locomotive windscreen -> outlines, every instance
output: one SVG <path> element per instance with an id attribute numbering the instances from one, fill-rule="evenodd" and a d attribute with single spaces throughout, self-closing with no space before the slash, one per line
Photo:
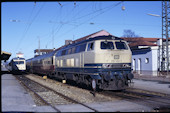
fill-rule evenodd
<path id="1" fill-rule="evenodd" d="M 109 42 L 105 41 L 106 42 L 101 42 L 101 49 L 114 49 L 113 42 Z"/>
<path id="2" fill-rule="evenodd" d="M 118 49 L 128 49 L 127 45 L 123 42 L 115 42 L 117 50 Z"/>

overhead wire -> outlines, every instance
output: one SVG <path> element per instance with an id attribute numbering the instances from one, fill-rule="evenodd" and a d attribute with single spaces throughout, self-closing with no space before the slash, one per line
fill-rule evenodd
<path id="1" fill-rule="evenodd" d="M 95 18 L 101 14 L 113 8 L 114 7 L 115 7 L 121 3 L 122 3 L 122 1 L 116 4 L 113 4 L 107 7 L 105 7 L 102 9 L 97 10 L 95 11 L 82 16 L 75 19 L 74 18 L 74 21 L 80 19 L 87 16 L 94 14 L 99 12 L 99 14 L 98 14 L 83 22 L 78 25 L 77 25 L 73 28 L 64 33 L 65 36 L 66 33 L 70 32 L 75 29 L 84 24 L 86 23 L 84 22 L 86 22 L 94 18 Z M 71 22 L 72 21 L 73 21 L 73 20 L 69 21 L 67 23 Z M 58 30 L 55 34 L 59 32 L 59 30 Z M 62 36 L 64 35 L 58 35 L 60 36 L 58 37 Z M 58 29 L 61 29 L 62 25 L 61 27 Z M 103 11 L 104 10 L 106 11 Z M 102 11 L 104 12 L 101 12 Z M 51 44 L 51 41 L 50 42 Z"/>
<path id="2" fill-rule="evenodd" d="M 24 31 L 19 41 L 15 50 L 15 52 L 18 48 L 20 44 L 20 43 L 28 30 L 30 25 L 30 23 L 27 25 L 29 26 L 26 26 Z M 35 8 L 35 5 L 34 5 L 29 16 L 28 21 L 29 22 L 32 15 Z"/>
<path id="3" fill-rule="evenodd" d="M 66 33 L 68 33 L 75 29 L 84 24 L 88 21 L 94 18 L 95 18 L 100 15 L 113 8 L 119 5 L 122 1 L 118 3 L 113 5 L 109 6 L 109 9 L 108 7 L 106 8 L 106 7 L 101 10 L 105 9 L 106 9 L 106 10 L 102 12 L 101 12 L 98 14 L 92 17 L 87 20 L 85 20 L 85 21 L 81 23 L 77 26 L 71 29 L 64 34 L 59 35 L 59 37 L 66 35 Z M 92 13 L 89 13 L 90 16 Z M 98 9 L 97 12 L 99 11 Z M 95 12 L 96 14 L 96 11 Z M 86 16 L 87 16 L 87 15 L 86 14 Z M 83 15 L 83 17 L 84 17 L 84 16 Z M 81 18 L 82 18 L 82 17 L 81 16 Z"/>
<path id="4" fill-rule="evenodd" d="M 15 50 L 17 53 L 17 50 L 22 43 L 21 44 L 22 41 L 25 37 L 29 29 L 36 18 L 39 14 L 43 7 L 44 7 L 45 3 L 43 3 L 43 4 L 38 11 L 32 20 L 28 25 L 28 26 L 22 36 L 20 40 L 19 39 L 19 43 L 18 43 L 16 48 Z M 29 20 L 32 15 L 33 11 L 35 7 L 35 4 L 33 8 L 33 9 L 29 18 Z"/>
<path id="5" fill-rule="evenodd" d="M 24 32 L 22 37 L 20 38 L 22 38 L 19 42 L 15 51 L 16 52 L 18 51 L 16 50 L 20 48 L 19 47 L 22 43 L 22 41 L 25 37 L 28 31 L 32 24 L 39 14 L 43 7 L 44 7 L 45 3 L 42 4 L 44 5 L 41 5 L 40 9 L 38 11 L 29 24 L 26 29 L 25 32 Z M 32 15 L 32 12 L 30 16 L 29 19 L 29 21 Z M 32 47 L 33 46 L 29 46 L 27 47 Z M 33 13 L 34 10 L 32 10 Z M 35 4 L 34 7 L 35 9 Z M 28 49 L 29 48 L 27 48 L 27 49 Z"/>
<path id="6" fill-rule="evenodd" d="M 54 25 L 52 27 L 52 39 L 51 40 L 47 42 L 46 47 L 50 44 L 51 44 L 51 41 L 54 41 L 54 37 L 55 35 L 54 31 L 56 31 L 56 33 L 59 32 L 60 28 L 61 29 L 63 23 L 61 23 L 62 17 L 62 13 L 63 7 L 60 7 L 59 16 L 60 14 L 59 18 L 59 22 L 60 21 L 57 27 L 55 27 L 56 23 L 54 23 Z M 60 4 L 61 4 L 61 3 L 60 2 Z"/>
<path id="7" fill-rule="evenodd" d="M 110 5 L 110 6 L 102 8 L 101 10 L 101 8 L 97 10 L 96 10 L 93 12 L 88 13 L 88 14 L 81 16 L 71 20 L 72 21 L 65 22 L 67 23 L 63 23 L 61 22 L 62 14 L 61 16 L 62 10 L 62 6 L 60 12 L 61 17 L 60 15 L 59 18 L 60 22 L 57 27 L 53 27 L 57 24 L 55 22 L 52 29 L 54 30 L 52 31 L 55 31 L 53 35 L 54 35 L 55 36 L 61 29 L 64 25 L 65 24 L 71 24 L 69 22 L 77 20 L 87 16 L 92 15 L 94 16 L 88 19 L 77 25 L 73 28 L 68 31 L 67 32 L 67 33 L 70 32 L 75 29 L 84 24 L 88 21 L 94 18 L 107 11 L 120 4 L 122 2 L 118 2 L 120 3 Z M 53 39 L 49 41 L 48 41 L 46 45 L 46 48 L 53 40 Z M 86 7 L 82 10 L 78 12 L 80 12 L 83 11 Z M 49 37 L 52 36 L 52 35 L 49 35 Z M 97 14 L 95 13 L 99 13 Z M 94 14 L 96 14 L 95 16 Z"/>

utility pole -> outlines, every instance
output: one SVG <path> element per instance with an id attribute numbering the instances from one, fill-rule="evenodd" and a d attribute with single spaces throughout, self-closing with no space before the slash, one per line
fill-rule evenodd
<path id="1" fill-rule="evenodd" d="M 52 47 L 54 50 L 54 29 L 52 29 Z"/>
<path id="2" fill-rule="evenodd" d="M 169 73 L 169 63 L 170 65 L 169 60 L 169 47 L 168 47 L 169 45 L 168 40 L 169 36 L 170 20 L 170 1 L 162 1 L 162 58 L 160 59 L 161 61 L 161 71 L 167 71 L 167 76 Z M 165 44 L 164 39 L 166 39 L 166 43 Z"/>
<path id="3" fill-rule="evenodd" d="M 38 55 L 40 55 L 40 38 L 38 36 L 39 40 L 39 43 L 38 46 L 39 44 L 38 49 Z"/>

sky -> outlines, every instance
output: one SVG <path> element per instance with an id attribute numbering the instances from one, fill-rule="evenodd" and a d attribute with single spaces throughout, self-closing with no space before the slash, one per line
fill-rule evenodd
<path id="1" fill-rule="evenodd" d="M 133 31 L 137 35 L 141 37 L 148 38 L 162 38 L 162 19 L 163 18 L 149 15 L 147 14 L 151 14 L 162 15 L 162 5 L 161 1 L 98 1 L 79 1 L 75 2 L 67 1 L 59 1 L 43 2 L 45 1 L 37 2 L 30 2 L 1 2 L 1 50 L 12 53 L 12 54 L 9 60 L 16 56 L 16 53 L 21 52 L 24 54 L 24 58 L 27 59 L 34 57 L 34 50 L 39 48 L 39 41 L 40 43 L 40 49 L 47 49 L 58 48 L 65 44 L 65 40 L 74 40 L 99 31 L 104 30 L 115 36 L 119 37 L 123 36 L 125 30 L 129 30 Z M 123 6 L 126 10 L 121 10 Z"/>

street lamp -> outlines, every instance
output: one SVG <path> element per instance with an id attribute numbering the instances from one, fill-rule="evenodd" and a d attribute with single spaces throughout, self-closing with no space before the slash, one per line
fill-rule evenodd
<path id="1" fill-rule="evenodd" d="M 17 20 L 11 19 L 10 22 L 20 22 L 20 20 Z"/>
<path id="2" fill-rule="evenodd" d="M 148 15 L 158 17 L 160 17 L 160 15 L 152 14 L 148 13 Z"/>

